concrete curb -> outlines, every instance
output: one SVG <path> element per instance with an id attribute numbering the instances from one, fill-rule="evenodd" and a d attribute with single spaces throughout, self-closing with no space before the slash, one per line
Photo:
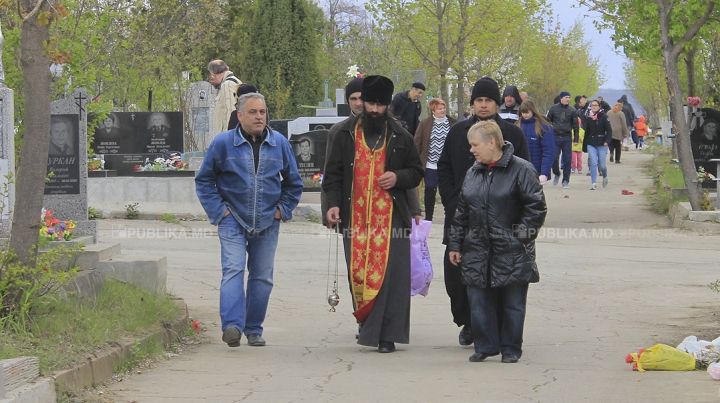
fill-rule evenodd
<path id="1" fill-rule="evenodd" d="M 173 323 L 166 324 L 164 328 L 140 339 L 127 340 L 99 356 L 88 357 L 86 362 L 71 369 L 55 372 L 51 376 L 57 386 L 66 389 L 81 389 L 102 383 L 111 379 L 117 369 L 121 367 L 123 363 L 133 358 L 133 351 L 138 345 L 145 345 L 156 340 L 166 345 L 178 340 L 181 334 L 190 328 L 190 323 L 188 309 L 183 299 L 176 300 L 183 312 Z"/>
<path id="2" fill-rule="evenodd" d="M 9 392 L 4 398 L 0 398 L 0 403 L 55 403 L 57 398 L 53 379 L 49 378 L 37 378 L 35 381 L 27 383 Z"/>
<path id="3" fill-rule="evenodd" d="M 669 207 L 668 215 L 672 222 L 673 227 L 680 228 L 680 227 L 701 232 L 720 232 L 720 211 L 692 211 L 689 202 L 680 202 Z"/>

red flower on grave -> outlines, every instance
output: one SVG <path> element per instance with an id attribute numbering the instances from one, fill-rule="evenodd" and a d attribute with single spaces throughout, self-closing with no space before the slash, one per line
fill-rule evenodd
<path id="1" fill-rule="evenodd" d="M 137 163 L 134 167 L 134 171 L 138 171 L 138 170 L 140 167 L 139 163 L 138 165 Z"/>

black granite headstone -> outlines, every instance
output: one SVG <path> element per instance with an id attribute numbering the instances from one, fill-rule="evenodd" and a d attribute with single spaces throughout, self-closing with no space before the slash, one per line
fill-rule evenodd
<path id="1" fill-rule="evenodd" d="M 716 163 L 708 160 L 720 158 L 720 111 L 709 108 L 701 108 L 694 118 L 694 126 L 690 138 L 696 169 L 704 168 L 705 172 L 710 173 L 714 175 L 716 171 Z M 703 187 L 715 188 L 715 182 L 702 182 Z"/>
<path id="2" fill-rule="evenodd" d="M 300 175 L 303 179 L 305 190 L 315 190 L 319 191 L 320 185 L 317 175 L 323 173 L 325 161 L 325 153 L 328 135 L 329 130 L 325 129 L 313 130 L 305 133 L 293 135 L 290 141 L 293 146 L 295 157 Z M 320 125 L 310 125 L 313 126 L 322 126 Z"/>
<path id="3" fill-rule="evenodd" d="M 79 122 L 77 113 L 66 115 L 51 115 L 51 124 L 50 145 L 48 153 L 47 170 L 49 178 L 45 184 L 44 195 L 75 195 L 80 194 L 80 166 L 79 143 Z"/>
<path id="4" fill-rule="evenodd" d="M 96 154 L 105 154 L 105 168 L 117 170 L 119 176 L 129 176 L 133 174 L 135 166 L 144 163 L 147 157 L 152 160 L 172 152 L 184 152 L 183 133 L 183 112 L 113 112 L 96 128 L 92 146 Z"/>
<path id="5" fill-rule="evenodd" d="M 289 134 L 288 127 L 288 123 L 293 119 L 275 119 L 269 121 L 268 124 L 273 130 L 277 131 L 282 134 L 285 138 L 288 138 Z"/>

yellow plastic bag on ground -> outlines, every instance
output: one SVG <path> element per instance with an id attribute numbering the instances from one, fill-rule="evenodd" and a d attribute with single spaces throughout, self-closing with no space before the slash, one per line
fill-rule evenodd
<path id="1" fill-rule="evenodd" d="M 696 361 L 694 356 L 670 346 L 663 344 L 658 344 L 647 349 L 642 349 L 637 353 L 628 354 L 626 357 L 626 363 L 633 363 L 633 370 L 643 372 L 647 370 L 687 371 L 696 369 Z"/>

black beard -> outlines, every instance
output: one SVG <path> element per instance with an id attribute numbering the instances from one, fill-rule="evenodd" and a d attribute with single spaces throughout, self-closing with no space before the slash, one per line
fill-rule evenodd
<path id="1" fill-rule="evenodd" d="M 363 110 L 362 124 L 363 132 L 366 136 L 369 134 L 373 134 L 382 135 L 387 124 L 388 118 L 387 108 L 384 113 L 370 112 Z"/>

